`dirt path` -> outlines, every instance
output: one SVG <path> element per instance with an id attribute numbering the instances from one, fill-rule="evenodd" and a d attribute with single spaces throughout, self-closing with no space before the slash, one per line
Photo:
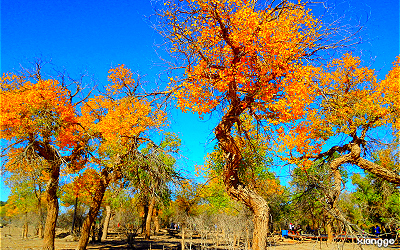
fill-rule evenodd
<path id="1" fill-rule="evenodd" d="M 387 247 L 387 248 L 368 245 L 364 245 L 361 249 L 360 245 L 348 243 L 335 243 L 328 245 L 324 242 L 308 242 L 304 243 L 297 241 L 286 239 L 273 246 L 271 246 L 267 249 L 274 250 L 346 250 L 357 250 L 396 249 L 400 250 L 400 246 L 398 245 Z M 7 249 L 23 250 L 27 249 L 34 250 L 41 250 L 42 240 L 36 237 L 32 236 L 33 229 L 29 227 L 28 239 L 22 239 L 22 229 L 11 225 L 9 225 L 0 229 L 0 250 Z M 134 245 L 135 249 L 180 249 L 180 239 L 178 238 L 166 235 L 152 236 L 152 240 L 146 241 L 139 237 L 136 240 Z M 114 235 L 114 236 L 101 243 L 89 244 L 87 249 L 95 249 L 99 250 L 114 249 L 128 249 L 128 245 L 123 237 Z M 77 241 L 72 241 L 71 236 L 60 239 L 55 239 L 55 248 L 58 250 L 73 250 L 77 245 Z M 199 239 L 194 239 L 191 244 L 192 249 L 200 249 L 199 245 L 202 241 Z M 216 247 L 212 246 L 207 249 L 232 249 L 225 246 Z M 187 242 L 187 250 L 190 246 Z"/>

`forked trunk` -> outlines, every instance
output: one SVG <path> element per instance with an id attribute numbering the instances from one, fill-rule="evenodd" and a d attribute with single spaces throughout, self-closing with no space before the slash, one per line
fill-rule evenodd
<path id="1" fill-rule="evenodd" d="M 266 241 L 269 230 L 268 226 L 269 218 L 269 208 L 268 204 L 263 197 L 258 194 L 255 190 L 251 189 L 242 183 L 239 178 L 238 173 L 242 159 L 241 152 L 234 139 L 231 135 L 231 130 L 234 124 L 239 121 L 239 117 L 244 110 L 243 106 L 239 103 L 233 103 L 227 113 L 223 117 L 221 121 L 215 129 L 215 133 L 219 146 L 224 152 L 225 161 L 224 172 L 224 184 L 229 195 L 236 200 L 241 202 L 247 206 L 253 213 L 254 230 L 252 250 L 262 250 L 266 249 Z"/>
<path id="2" fill-rule="evenodd" d="M 153 211 L 155 204 L 155 198 L 154 196 L 150 198 L 150 202 L 147 213 L 145 229 L 145 239 L 150 239 L 151 226 L 151 222 Z"/>
<path id="3" fill-rule="evenodd" d="M 54 250 L 55 229 L 58 216 L 59 207 L 57 193 L 58 189 L 59 175 L 60 166 L 56 164 L 52 166 L 50 174 L 50 178 L 47 184 L 45 194 L 47 205 L 47 213 L 44 232 L 43 249 L 46 250 Z"/>
<path id="4" fill-rule="evenodd" d="M 82 227 L 81 236 L 78 243 L 77 250 L 85 250 L 87 246 L 90 234 L 90 230 L 93 223 L 98 214 L 102 201 L 104 194 L 109 182 L 108 174 L 107 170 L 103 170 L 101 174 L 101 179 L 98 187 L 95 192 L 92 203 L 90 207 L 89 212 L 86 218 Z"/>
<path id="5" fill-rule="evenodd" d="M 108 204 L 106 207 L 106 215 L 103 227 L 102 237 L 101 238 L 102 241 L 106 240 L 108 232 L 109 223 L 111 216 L 111 208 Z"/>

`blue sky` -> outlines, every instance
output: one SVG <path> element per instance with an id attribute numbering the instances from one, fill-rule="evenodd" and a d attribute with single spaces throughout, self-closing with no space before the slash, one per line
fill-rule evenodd
<path id="1" fill-rule="evenodd" d="M 159 57 L 169 59 L 162 47 L 155 46 L 162 43 L 162 38 L 151 26 L 149 18 L 153 13 L 152 1 L 140 0 L 103 1 L 81 0 L 61 0 L 57 1 L 41 0 L 1 0 L 1 72 L 12 71 L 19 68 L 20 64 L 28 66 L 28 62 L 38 57 L 49 60 L 58 67 L 63 67 L 73 76 L 86 71 L 100 85 L 106 84 L 107 71 L 112 67 L 123 63 L 129 68 L 138 73 L 151 85 L 166 84 L 159 79 L 164 77 L 162 71 L 166 69 Z M 360 22 L 364 27 L 361 34 L 364 38 L 363 43 L 356 48 L 357 53 L 361 55 L 367 65 L 379 70 L 379 77 L 383 78 L 390 68 L 391 64 L 399 53 L 399 0 L 387 0 L 379 1 L 373 0 L 363 1 L 351 0 L 349 1 L 328 1 L 328 5 L 335 5 L 338 16 L 344 17 L 343 23 L 348 23 L 354 24 Z M 190 114 L 183 114 L 175 109 L 172 113 L 173 121 L 170 126 L 171 130 L 179 134 L 183 142 L 182 157 L 179 166 L 189 172 L 193 172 L 195 164 L 202 164 L 205 154 L 211 150 L 214 144 L 212 130 L 216 124 L 215 119 L 200 121 L 196 115 Z M 9 192 L 1 181 L 0 185 L 1 191 L 0 200 L 6 200 Z"/>

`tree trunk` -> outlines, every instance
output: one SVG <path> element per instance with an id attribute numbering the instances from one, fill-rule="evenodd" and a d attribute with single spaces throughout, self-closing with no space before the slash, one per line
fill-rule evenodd
<path id="1" fill-rule="evenodd" d="M 23 226 L 22 237 L 23 239 L 27 239 L 28 237 L 28 225 L 27 212 L 25 212 L 24 217 L 24 222 Z"/>
<path id="2" fill-rule="evenodd" d="M 155 204 L 155 202 L 156 200 L 154 196 L 150 198 L 150 203 L 148 207 L 147 217 L 146 217 L 145 234 L 145 239 L 150 239 L 151 226 L 151 222 L 153 211 Z"/>
<path id="3" fill-rule="evenodd" d="M 39 195 L 38 200 L 38 212 L 39 222 L 37 230 L 37 235 L 41 240 L 44 236 L 43 225 L 43 211 L 42 207 L 41 198 Z"/>
<path id="4" fill-rule="evenodd" d="M 41 222 L 39 222 L 40 224 L 38 225 L 38 229 L 37 233 L 38 231 L 37 236 L 41 239 L 43 239 L 44 235 L 43 228 L 43 226 Z"/>
<path id="5" fill-rule="evenodd" d="M 326 226 L 327 235 L 328 235 L 327 239 L 327 243 L 329 243 L 333 242 L 334 237 L 333 230 L 333 222 L 331 219 Z"/>
<path id="6" fill-rule="evenodd" d="M 234 124 L 239 122 L 239 117 L 245 109 L 237 99 L 238 98 L 234 98 L 227 113 L 222 117 L 221 122 L 216 126 L 215 133 L 220 148 L 224 151 L 225 162 L 224 171 L 224 184 L 229 195 L 236 200 L 245 204 L 253 213 L 254 230 L 252 250 L 262 250 L 266 249 L 266 241 L 269 230 L 268 224 L 269 222 L 269 207 L 265 199 L 256 192 L 245 185 L 239 180 L 238 171 L 242 162 L 241 152 L 234 139 L 231 135 L 231 130 Z"/>
<path id="7" fill-rule="evenodd" d="M 148 201 L 144 201 L 142 208 L 143 208 L 143 217 L 140 219 L 142 220 L 140 228 L 141 229 L 140 233 L 143 234 L 145 233 L 146 223 L 146 219 L 148 214 L 148 210 L 149 206 L 148 205 Z"/>
<path id="8" fill-rule="evenodd" d="M 184 250 L 185 248 L 185 224 L 182 224 L 181 227 L 182 236 L 181 241 L 181 250 Z"/>
<path id="9" fill-rule="evenodd" d="M 92 203 L 91 204 L 88 215 L 87 216 L 82 227 L 81 236 L 78 243 L 77 250 L 85 250 L 87 246 L 90 234 L 90 231 L 92 224 L 97 216 L 101 206 L 102 200 L 110 179 L 109 178 L 108 173 L 106 169 L 105 169 L 101 172 L 101 176 L 99 185 L 95 192 Z"/>
<path id="10" fill-rule="evenodd" d="M 267 237 L 269 230 L 269 208 L 268 204 L 265 199 L 252 190 L 247 188 L 244 184 L 239 183 L 236 188 L 232 187 L 228 188 L 229 195 L 239 201 L 243 202 L 253 213 L 254 230 L 253 235 L 252 247 L 251 249 L 255 250 L 259 250 L 266 249 Z"/>
<path id="11" fill-rule="evenodd" d="M 102 235 L 101 239 L 102 241 L 106 240 L 108 231 L 109 223 L 111 216 L 111 209 L 110 205 L 106 205 L 106 216 L 104 222 Z"/>
<path id="12" fill-rule="evenodd" d="M 54 250 L 55 229 L 58 216 L 59 207 L 57 193 L 58 189 L 59 177 L 60 167 L 58 164 L 52 165 L 50 174 L 50 178 L 47 184 L 45 194 L 47 205 L 47 213 L 45 225 L 44 233 L 43 250 Z"/>
<path id="13" fill-rule="evenodd" d="M 78 203 L 78 197 L 76 194 L 76 197 L 74 207 L 74 211 L 72 224 L 71 229 L 71 234 L 73 234 L 76 220 L 77 207 Z"/>

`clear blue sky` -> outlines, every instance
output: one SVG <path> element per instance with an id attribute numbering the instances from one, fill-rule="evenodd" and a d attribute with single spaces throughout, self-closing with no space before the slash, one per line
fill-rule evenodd
<path id="1" fill-rule="evenodd" d="M 19 68 L 19 64 L 25 65 L 37 57 L 52 61 L 57 67 L 64 67 L 73 76 L 85 71 L 94 77 L 100 85 L 105 84 L 108 69 L 119 64 L 123 64 L 142 75 L 149 84 L 154 85 L 160 81 L 159 76 L 165 68 L 158 57 L 168 57 L 161 48 L 157 48 L 154 44 L 160 44 L 162 40 L 159 34 L 153 30 L 148 17 L 153 13 L 152 1 L 140 0 L 103 1 L 83 0 L 62 0 L 56 1 L 34 0 L 1 0 L 1 72 L 12 71 Z M 366 40 L 358 47 L 366 64 L 376 69 L 380 69 L 379 78 L 383 77 L 391 67 L 391 63 L 399 53 L 399 0 L 388 0 L 378 1 L 374 0 L 360 1 L 354 0 L 344 1 L 328 1 L 329 5 L 335 4 L 337 13 L 353 24 L 360 21 L 365 27 L 361 34 Z M 183 114 L 179 111 L 172 111 L 174 121 L 171 125 L 171 130 L 178 132 L 184 145 L 182 153 L 186 158 L 181 159 L 181 167 L 192 173 L 196 164 L 202 164 L 205 154 L 213 148 L 212 131 L 216 123 L 212 121 L 200 121 L 195 114 Z M 0 185 L 1 191 L 0 200 L 6 201 L 9 191 L 1 181 Z"/>

